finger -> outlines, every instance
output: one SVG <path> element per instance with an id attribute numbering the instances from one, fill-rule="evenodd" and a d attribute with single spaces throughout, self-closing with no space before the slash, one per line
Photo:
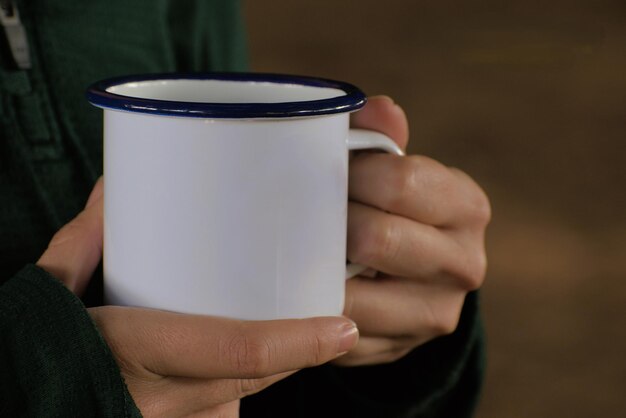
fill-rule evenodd
<path id="1" fill-rule="evenodd" d="M 85 208 L 80 214 L 57 232 L 53 237 L 48 247 L 36 264 L 60 280 L 71 290 L 78 295 L 82 294 L 101 258 L 102 251 L 103 217 L 103 182 L 101 177 L 92 191 Z"/>
<path id="2" fill-rule="evenodd" d="M 394 103 L 390 97 L 386 96 L 375 96 L 368 99 L 367 103 L 360 111 L 351 114 L 351 127 L 356 128 L 369 129 L 385 134 L 395 141 L 405 151 L 409 138 L 409 132 L 408 121 L 405 113 L 400 106 Z"/>
<path id="3" fill-rule="evenodd" d="M 473 220 L 473 227 L 480 232 L 484 234 L 486 226 L 490 223 L 492 214 L 491 205 L 487 194 L 473 178 L 463 171 L 455 167 L 448 167 L 449 171 L 459 180 L 459 187 L 463 189 L 466 193 L 466 196 L 468 209 L 465 213 L 470 215 L 469 218 Z"/>
<path id="4" fill-rule="evenodd" d="M 464 249 L 458 242 L 435 228 L 358 203 L 350 202 L 348 214 L 348 231 L 347 254 L 349 260 L 354 263 L 364 265 L 388 274 L 414 278 L 418 277 L 431 280 L 462 280 L 472 284 L 477 280 L 473 277 L 480 272 L 476 271 Z"/>
<path id="5" fill-rule="evenodd" d="M 423 342 L 442 335 L 447 335 L 456 329 L 466 294 L 464 290 L 448 285 L 425 283 L 408 279 L 390 277 L 373 279 L 357 277 L 347 281 L 345 310 L 344 314 L 356 322 L 363 336 L 372 337 L 400 337 L 415 338 Z"/>
<path id="6" fill-rule="evenodd" d="M 139 397 L 132 393 L 134 402 L 140 410 L 142 417 L 147 418 L 156 417 L 213 418 L 217 417 L 224 418 L 239 418 L 240 403 L 239 399 L 223 403 L 205 405 L 207 398 L 206 394 L 193 392 L 197 396 L 184 402 L 176 397 L 174 393 L 163 391 L 151 396 Z"/>
<path id="7" fill-rule="evenodd" d="M 421 222 L 440 227 L 456 227 L 477 222 L 483 224 L 489 217 L 488 202 L 482 189 L 468 177 L 461 179 L 458 174 L 436 161 L 422 156 L 399 157 L 385 154 L 364 154 L 356 157 L 351 161 L 349 176 L 349 198 L 353 200 Z"/>
<path id="8" fill-rule="evenodd" d="M 332 364 L 340 366 L 356 366 L 375 365 L 389 363 L 397 360 L 409 353 L 414 348 L 419 344 L 407 339 L 401 338 L 367 337 L 362 337 L 356 347 L 346 354 L 332 361 Z"/>
<path id="9" fill-rule="evenodd" d="M 178 314 L 169 312 L 132 308 L 107 307 L 92 311 L 92 315 L 118 358 L 133 359 L 134 363 L 139 363 L 147 370 L 157 375 L 202 378 L 258 378 L 325 363 L 353 347 L 358 339 L 358 332 L 353 322 L 344 317 L 324 317 L 307 319 L 266 321 L 242 321 L 216 317 Z"/>
<path id="10" fill-rule="evenodd" d="M 175 377 L 166 378 L 156 384 L 146 385 L 137 384 L 131 379 L 126 379 L 134 399 L 143 413 L 149 412 L 149 415 L 162 416 L 202 416 L 210 411 L 215 411 L 222 408 L 229 410 L 234 407 L 239 399 L 254 394 L 287 377 L 296 372 L 292 371 L 257 379 L 206 379 Z"/>
<path id="11" fill-rule="evenodd" d="M 238 400 L 224 404 L 205 410 L 199 412 L 188 416 L 185 418 L 239 418 L 240 403 Z"/>

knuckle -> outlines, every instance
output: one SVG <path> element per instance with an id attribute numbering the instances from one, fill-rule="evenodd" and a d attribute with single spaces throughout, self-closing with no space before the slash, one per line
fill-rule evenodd
<path id="1" fill-rule="evenodd" d="M 487 266 L 487 258 L 484 251 L 480 249 L 476 254 L 469 256 L 465 267 L 460 275 L 465 290 L 472 291 L 479 289 L 482 285 L 486 276 Z"/>
<path id="2" fill-rule="evenodd" d="M 395 204 L 400 204 L 400 199 L 403 203 L 413 201 L 420 196 L 440 196 L 446 198 L 454 195 L 456 184 L 450 170 L 442 164 L 428 157 L 422 156 L 410 156 L 404 162 L 404 167 L 398 167 L 396 185 L 398 189 L 398 200 Z M 421 214 L 428 219 L 437 219 L 440 217 L 441 205 L 440 199 L 427 198 L 421 200 L 419 205 Z"/>
<path id="3" fill-rule="evenodd" d="M 453 304 L 447 304 L 439 308 L 427 303 L 426 305 L 425 322 L 426 329 L 435 337 L 443 336 L 452 334 L 457 329 L 463 304 L 463 302 L 459 303 L 455 300 Z"/>
<path id="4" fill-rule="evenodd" d="M 492 215 L 492 210 L 489 198 L 483 189 L 465 172 L 455 167 L 450 167 L 450 171 L 452 172 L 464 180 L 464 184 L 468 185 L 467 189 L 470 190 L 470 198 L 466 199 L 467 204 L 467 208 L 466 210 L 469 218 L 477 223 L 478 225 L 485 226 L 490 222 Z"/>
<path id="5" fill-rule="evenodd" d="M 472 217 L 478 224 L 482 226 L 486 226 L 491 220 L 492 214 L 492 210 L 490 202 L 485 192 L 481 188 L 477 186 L 477 190 L 475 198 L 473 200 L 471 209 Z"/>
<path id="6" fill-rule="evenodd" d="M 435 193 L 441 195 L 450 195 L 453 188 L 453 184 L 450 173 L 446 170 L 444 166 L 431 158 L 423 156 L 410 156 L 399 159 L 397 164 L 393 165 L 390 171 L 390 189 L 388 207 L 392 209 L 405 207 L 422 195 Z M 440 209 L 436 201 L 432 199 L 424 199 L 419 205 L 425 216 L 435 217 Z"/>
<path id="7" fill-rule="evenodd" d="M 475 236 L 472 236 L 469 244 L 466 239 L 456 241 L 455 257 L 449 259 L 450 264 L 442 269 L 442 273 L 454 281 L 458 287 L 466 291 L 471 291 L 476 290 L 482 286 L 487 272 L 487 258 L 484 245 L 481 238 L 477 241 Z"/>
<path id="8" fill-rule="evenodd" d="M 231 359 L 232 366 L 242 374 L 251 377 L 262 377 L 268 375 L 271 362 L 271 345 L 267 339 L 255 335 L 249 334 L 244 331 L 237 334 L 230 339 L 224 348 L 226 350 L 225 357 Z"/>
<path id="9" fill-rule="evenodd" d="M 481 250 L 475 258 L 474 274 L 472 277 L 471 286 L 470 290 L 476 290 L 481 287 L 485 279 L 487 273 L 488 263 L 486 254 L 484 250 Z"/>
<path id="10" fill-rule="evenodd" d="M 420 171 L 420 161 L 414 156 L 398 159 L 396 164 L 393 165 L 389 175 L 391 179 L 390 184 L 391 188 L 395 191 L 396 200 L 401 200 L 409 198 L 413 196 L 417 190 L 418 186 L 418 174 Z"/>
<path id="11" fill-rule="evenodd" d="M 439 335 L 443 336 L 452 334 L 457 329 L 458 323 L 459 322 L 458 318 L 451 318 L 453 317 L 447 318 L 446 316 L 445 320 L 441 321 L 440 320 L 439 326 L 437 329 Z"/>
<path id="12" fill-rule="evenodd" d="M 417 173 L 421 173 L 419 179 L 429 188 L 438 191 L 447 191 L 451 190 L 454 183 L 453 177 L 448 167 L 433 159 L 425 156 L 415 156 L 412 158 L 415 169 L 413 170 Z"/>
<path id="13" fill-rule="evenodd" d="M 396 257 L 399 250 L 398 230 L 389 222 L 379 221 L 377 222 L 364 222 L 356 232 L 352 247 L 351 256 L 351 261 L 368 266 L 376 266 L 383 260 Z"/>

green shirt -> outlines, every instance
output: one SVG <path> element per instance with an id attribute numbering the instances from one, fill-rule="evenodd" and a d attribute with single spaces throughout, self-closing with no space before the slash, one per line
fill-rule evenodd
<path id="1" fill-rule="evenodd" d="M 0 387 L 0 416 L 111 417 L 141 416 L 128 392 L 110 351 L 83 306 L 101 303 L 101 275 L 95 276 L 82 302 L 47 273 L 32 265 L 43 251 L 54 232 L 81 211 L 90 190 L 102 170 L 101 111 L 90 106 L 84 99 L 85 88 L 93 81 L 117 75 L 169 71 L 229 71 L 246 69 L 244 34 L 237 0 L 82 0 L 16 0 L 28 38 L 32 69 L 18 70 L 5 37 L 0 34 L 0 284 Z M 241 417 L 460 417 L 472 415 L 482 380 L 482 338 L 476 293 L 468 295 L 457 332 L 424 345 L 394 364 L 368 367 L 342 368 L 329 365 L 304 370 L 241 402 Z"/>

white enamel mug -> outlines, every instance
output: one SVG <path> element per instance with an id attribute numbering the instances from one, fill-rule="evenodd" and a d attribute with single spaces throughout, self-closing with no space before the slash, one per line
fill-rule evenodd
<path id="1" fill-rule="evenodd" d="M 340 315 L 343 309 L 346 277 L 358 273 L 360 267 L 346 264 L 348 154 L 351 149 L 377 148 L 399 155 L 403 154 L 393 141 L 378 132 L 349 129 L 349 114 L 365 105 L 365 96 L 358 88 L 343 82 L 296 76 L 240 73 L 209 73 L 205 74 L 157 74 L 122 77 L 94 83 L 87 92 L 89 102 L 104 109 L 104 176 L 105 180 L 104 275 L 105 300 L 108 304 L 147 307 L 181 312 L 257 320 Z"/>

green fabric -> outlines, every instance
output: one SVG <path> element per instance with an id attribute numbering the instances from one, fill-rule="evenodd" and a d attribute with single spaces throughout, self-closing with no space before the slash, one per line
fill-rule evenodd
<path id="1" fill-rule="evenodd" d="M 33 69 L 26 71 L 15 70 L 4 35 L 0 30 L 0 165 L 0 194 L 2 201 L 0 211 L 3 227 L 0 231 L 0 271 L 14 273 L 26 263 L 34 260 L 45 247 L 52 233 L 81 210 L 85 200 L 98 175 L 102 172 L 102 111 L 88 104 L 84 97 L 85 88 L 96 80 L 123 74 L 170 71 L 243 70 L 247 64 L 242 22 L 239 15 L 239 2 L 231 0 L 99 0 L 23 0 L 17 2 L 29 37 Z"/>
<path id="2" fill-rule="evenodd" d="M 28 265 L 0 288 L 0 392 L 1 396 L 0 415 L 8 417 L 28 416 L 33 417 L 140 417 L 140 413 L 132 401 L 109 349 L 95 327 L 80 300 L 58 281 L 36 266 Z"/>
<path id="3" fill-rule="evenodd" d="M 244 35 L 237 0 L 16 0 L 27 31 L 33 66 L 32 70 L 16 70 L 5 38 L 0 35 L 0 284 L 0 417 L 40 417 L 139 416 L 112 356 L 81 303 L 54 278 L 31 264 L 43 251 L 54 232 L 82 209 L 91 188 L 102 170 L 101 111 L 89 105 L 83 97 L 86 86 L 96 80 L 121 74 L 173 71 L 242 70 L 246 68 Z M 467 297 L 460 326 L 454 334 L 426 344 L 395 364 L 371 367 L 339 368 L 328 365 L 300 372 L 266 390 L 242 401 L 241 417 L 307 417 L 332 416 L 355 417 L 470 417 L 479 393 L 483 367 L 483 352 L 477 293 Z M 101 273 L 96 275 L 83 301 L 88 305 L 101 303 Z"/>

